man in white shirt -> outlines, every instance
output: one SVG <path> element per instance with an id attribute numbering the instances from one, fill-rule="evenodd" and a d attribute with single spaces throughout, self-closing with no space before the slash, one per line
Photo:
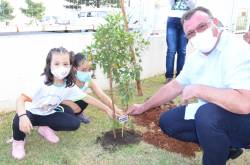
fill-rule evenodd
<path id="1" fill-rule="evenodd" d="M 185 34 L 192 44 L 197 50 L 188 57 L 181 72 L 176 78 L 165 85 L 145 103 L 132 105 L 127 113 L 131 115 L 137 115 L 142 113 L 149 109 L 163 104 L 175 98 L 180 95 L 183 106 L 172 109 L 162 114 L 160 120 L 160 127 L 164 133 L 180 140 L 194 142 L 199 144 L 203 151 L 203 165 L 224 165 L 229 158 L 237 158 L 243 151 L 235 148 L 242 148 L 247 147 L 250 143 L 250 71 L 250 48 L 247 43 L 227 32 L 220 30 L 214 23 L 214 18 L 209 10 L 203 7 L 198 7 L 184 14 L 182 18 L 182 22 Z M 195 103 L 189 104 L 195 97 L 199 101 Z"/>

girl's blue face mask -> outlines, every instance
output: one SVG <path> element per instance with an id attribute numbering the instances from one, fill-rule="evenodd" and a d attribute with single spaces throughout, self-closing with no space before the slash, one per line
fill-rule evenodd
<path id="1" fill-rule="evenodd" d="M 88 82 L 92 79 L 91 78 L 90 72 L 77 71 L 76 76 L 81 82 Z"/>

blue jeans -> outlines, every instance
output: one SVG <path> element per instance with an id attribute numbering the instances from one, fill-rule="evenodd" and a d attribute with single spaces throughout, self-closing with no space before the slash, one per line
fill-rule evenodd
<path id="1" fill-rule="evenodd" d="M 232 113 L 216 105 L 211 103 L 207 103 L 199 108 L 195 116 L 195 120 L 184 120 L 185 106 L 178 107 L 163 113 L 160 118 L 160 126 L 163 132 L 168 135 L 180 140 L 185 141 L 194 142 L 200 145 L 203 150 L 203 165 L 225 165 L 229 155 L 229 147 L 236 147 L 243 148 L 250 144 L 250 114 L 246 115 L 241 115 Z"/>
<path id="2" fill-rule="evenodd" d="M 166 70 L 165 77 L 168 78 L 173 78 L 174 76 L 174 69 L 175 55 L 177 51 L 177 65 L 176 76 L 179 74 L 182 69 L 183 66 L 185 61 L 186 51 L 187 39 L 183 30 L 183 28 L 181 24 L 181 19 L 176 17 L 168 17 L 167 23 L 166 38 L 167 46 L 166 65 Z"/>

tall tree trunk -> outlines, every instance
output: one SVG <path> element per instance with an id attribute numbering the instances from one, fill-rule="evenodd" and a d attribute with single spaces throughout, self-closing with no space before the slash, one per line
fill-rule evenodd
<path id="1" fill-rule="evenodd" d="M 96 7 L 99 8 L 100 8 L 100 0 L 97 0 L 96 3 Z"/>
<path id="2" fill-rule="evenodd" d="M 117 8 L 121 7 L 120 2 L 120 0 L 116 0 Z"/>
<path id="3" fill-rule="evenodd" d="M 125 24 L 125 30 L 128 32 L 129 31 L 128 26 L 128 22 L 125 9 L 124 4 L 124 0 L 120 0 L 120 4 L 124 20 Z M 143 96 L 142 85 L 141 86 L 140 74 L 136 79 L 137 92 L 139 96 Z M 135 66 L 136 62 L 136 58 L 135 51 L 133 46 L 132 46 L 129 48 L 131 53 L 132 62 Z"/>
<path id="4" fill-rule="evenodd" d="M 112 115 L 113 121 L 113 129 L 112 127 L 113 131 L 113 134 L 115 139 L 116 139 L 116 135 L 115 128 L 116 123 L 115 108 L 114 103 L 113 88 L 113 82 L 112 69 L 113 69 L 111 66 L 109 73 L 109 80 L 110 92 L 112 103 L 113 117 Z"/>
<path id="5" fill-rule="evenodd" d="M 89 6 L 90 4 L 89 0 L 86 0 L 86 6 Z"/>

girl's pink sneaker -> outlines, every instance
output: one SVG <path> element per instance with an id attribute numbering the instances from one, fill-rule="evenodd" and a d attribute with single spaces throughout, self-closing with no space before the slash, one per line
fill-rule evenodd
<path id="1" fill-rule="evenodd" d="M 24 150 L 25 141 L 21 140 L 18 141 L 13 139 L 12 146 L 12 156 L 16 159 L 20 160 L 24 158 L 25 156 L 25 148 Z"/>
<path id="2" fill-rule="evenodd" d="M 52 143 L 57 143 L 59 142 L 59 138 L 58 137 L 55 133 L 54 130 L 53 131 L 50 127 L 46 126 L 39 126 L 38 129 L 38 133 L 47 140 Z"/>

